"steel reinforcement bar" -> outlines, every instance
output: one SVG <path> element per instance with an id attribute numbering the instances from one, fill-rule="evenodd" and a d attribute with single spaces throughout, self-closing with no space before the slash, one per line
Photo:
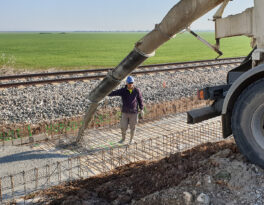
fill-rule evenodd
<path id="1" fill-rule="evenodd" d="M 68 158 L 67 160 L 55 162 L 41 167 L 38 167 L 12 175 L 0 177 L 0 202 L 3 203 L 11 202 L 22 203 L 36 203 L 40 198 L 33 198 L 26 200 L 21 197 L 38 190 L 42 190 L 47 188 L 64 182 L 91 177 L 99 174 L 112 172 L 110 171 L 121 166 L 136 162 L 148 160 L 157 160 L 172 154 L 185 151 L 203 143 L 210 142 L 222 141 L 221 124 L 220 118 L 218 120 L 195 127 L 183 130 L 169 135 L 165 135 L 153 138 L 149 138 L 138 143 L 105 149 L 98 150 L 94 152 L 83 153 L 82 155 L 75 157 Z"/>

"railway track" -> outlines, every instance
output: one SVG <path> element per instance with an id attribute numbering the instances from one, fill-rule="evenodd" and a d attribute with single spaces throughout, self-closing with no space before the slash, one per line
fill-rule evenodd
<path id="1" fill-rule="evenodd" d="M 40 73 L 26 74 L 18 75 L 0 76 L 0 88 L 16 87 L 21 86 L 27 86 L 41 84 L 59 83 L 73 81 L 88 80 L 104 78 L 109 70 L 111 70 L 114 68 L 105 68 L 103 69 L 90 69 L 86 70 L 66 71 L 54 72 Z M 138 70 L 133 72 L 133 75 L 139 75 L 152 73 L 163 72 L 174 72 L 193 69 L 213 67 L 219 66 L 230 65 L 238 65 L 243 61 L 244 57 L 239 57 L 235 58 L 226 58 L 215 60 L 216 59 L 210 60 L 206 60 L 183 62 L 172 63 L 160 64 L 155 64 L 151 65 L 139 66 Z"/>

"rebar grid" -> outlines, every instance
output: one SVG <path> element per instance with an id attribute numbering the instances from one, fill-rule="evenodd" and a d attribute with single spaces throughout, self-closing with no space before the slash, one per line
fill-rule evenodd
<path id="1" fill-rule="evenodd" d="M 59 184 L 62 182 L 85 178 L 108 172 L 117 167 L 122 166 L 127 164 L 144 160 L 157 160 L 175 153 L 181 152 L 189 149 L 202 143 L 209 142 L 214 142 L 222 140 L 221 123 L 220 119 L 203 124 L 199 126 L 185 127 L 180 131 L 159 136 L 152 136 L 137 143 L 115 147 L 110 147 L 98 150 L 98 149 L 93 152 L 84 153 L 81 156 L 68 158 L 67 160 L 45 165 L 45 166 L 21 172 L 17 174 L 6 176 L 0 178 L 0 202 L 2 203 L 9 202 L 35 191 L 44 189 L 51 186 Z"/>

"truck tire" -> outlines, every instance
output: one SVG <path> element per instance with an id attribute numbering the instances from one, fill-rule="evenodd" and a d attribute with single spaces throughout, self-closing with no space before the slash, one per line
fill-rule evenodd
<path id="1" fill-rule="evenodd" d="M 240 151 L 252 162 L 264 168 L 264 79 L 262 79 L 257 81 L 249 86 L 241 93 L 236 102 L 233 109 L 232 116 L 231 124 L 234 137 L 237 145 Z"/>

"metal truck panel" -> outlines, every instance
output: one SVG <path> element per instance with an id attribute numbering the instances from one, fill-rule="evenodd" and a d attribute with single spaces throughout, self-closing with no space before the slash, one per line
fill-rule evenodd
<path id="1" fill-rule="evenodd" d="M 232 15 L 225 18 L 222 18 L 216 19 L 216 23 L 215 32 L 216 38 L 222 38 L 235 36 L 244 35 L 249 36 L 253 36 L 253 8 L 248 8 L 242 13 L 236 15 Z"/>
<path id="2" fill-rule="evenodd" d="M 259 48 L 264 48 L 264 21 L 263 23 L 264 17 L 264 1 L 262 0 L 255 0 L 254 3 L 255 4 L 254 9 L 254 23 L 253 30 L 254 36 L 256 39 L 258 49 Z"/>

